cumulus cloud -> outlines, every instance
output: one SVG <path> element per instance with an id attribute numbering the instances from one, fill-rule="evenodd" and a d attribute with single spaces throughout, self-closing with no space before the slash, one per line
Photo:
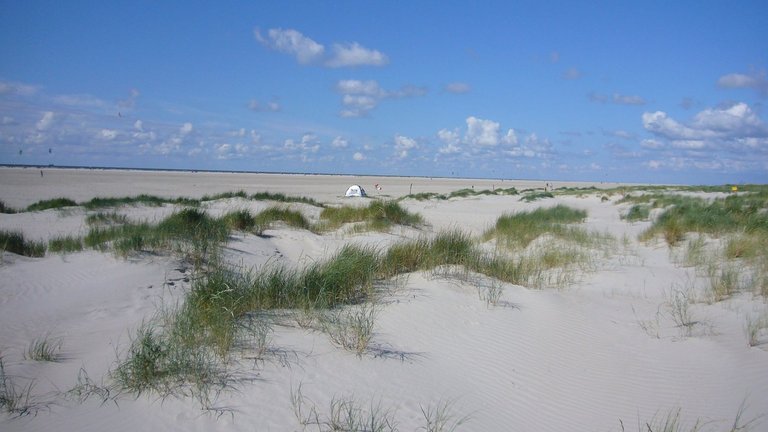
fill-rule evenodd
<path id="1" fill-rule="evenodd" d="M 342 95 L 342 101 L 343 108 L 340 112 L 340 116 L 349 118 L 367 116 L 369 112 L 378 106 L 379 102 L 385 99 L 394 99 L 421 96 L 427 93 L 425 88 L 413 86 L 405 86 L 400 89 L 393 91 L 388 91 L 380 87 L 377 81 L 373 80 L 359 80 L 349 79 L 338 81 L 336 85 L 336 91 Z"/>
<path id="2" fill-rule="evenodd" d="M 461 139 L 457 130 L 451 131 L 447 129 L 442 129 L 437 132 L 438 139 L 446 145 L 438 149 L 439 153 L 446 154 L 452 154 L 461 152 L 461 147 L 459 146 Z"/>
<path id="3" fill-rule="evenodd" d="M 182 136 L 187 135 L 192 132 L 193 128 L 193 127 L 192 123 L 188 122 L 186 122 L 180 127 L 179 132 Z"/>
<path id="4" fill-rule="evenodd" d="M 418 147 L 417 142 L 412 138 L 400 135 L 396 135 L 394 139 L 395 144 L 396 156 L 401 159 L 407 157 L 410 150 Z"/>
<path id="5" fill-rule="evenodd" d="M 461 82 L 453 82 L 445 85 L 445 91 L 450 93 L 459 94 L 467 93 L 471 91 L 471 85 Z"/>
<path id="6" fill-rule="evenodd" d="M 342 148 L 346 148 L 348 145 L 348 141 L 342 137 L 340 136 L 336 136 L 333 140 L 331 144 L 332 147 L 337 149 Z"/>
<path id="7" fill-rule="evenodd" d="M 36 124 L 36 129 L 39 131 L 44 131 L 50 128 L 54 121 L 54 112 L 48 111 L 43 113 L 43 115 L 40 120 Z"/>
<path id="8" fill-rule="evenodd" d="M 333 44 L 333 55 L 325 64 L 330 67 L 336 68 L 340 67 L 361 66 L 365 65 L 372 66 L 381 66 L 387 64 L 389 60 L 386 55 L 377 50 L 368 49 L 355 42 L 352 43 L 338 44 Z"/>
<path id="9" fill-rule="evenodd" d="M 469 144 L 479 146 L 496 146 L 499 141 L 499 132 L 500 124 L 490 120 L 484 120 L 471 116 L 466 119 L 467 129 L 465 137 Z"/>
<path id="10" fill-rule="evenodd" d="M 324 46 L 305 36 L 297 30 L 291 29 L 274 28 L 268 30 L 265 36 L 261 35 L 259 29 L 254 29 L 254 35 L 258 41 L 268 48 L 294 56 L 299 63 L 304 64 L 308 64 L 313 62 L 322 57 L 325 51 Z"/>
<path id="11" fill-rule="evenodd" d="M 355 152 L 353 155 L 353 159 L 356 161 L 360 161 L 365 160 L 365 156 L 360 152 Z"/>
<path id="12" fill-rule="evenodd" d="M 707 146 L 721 144 L 727 142 L 739 144 L 750 141 L 768 142 L 768 128 L 746 103 L 737 103 L 728 107 L 706 109 L 696 114 L 692 120 L 686 124 L 681 123 L 671 118 L 663 111 L 642 114 L 642 120 L 644 128 L 655 135 L 671 140 L 673 146 L 680 148 L 702 148 Z"/>
<path id="13" fill-rule="evenodd" d="M 301 139 L 297 141 L 292 139 L 287 139 L 284 141 L 283 148 L 289 150 L 298 151 L 302 153 L 316 153 L 320 150 L 320 145 L 318 141 L 318 137 L 314 134 L 310 133 L 305 133 L 307 134 L 302 135 Z"/>
<path id="14" fill-rule="evenodd" d="M 115 130 L 111 129 L 101 129 L 101 130 L 98 135 L 98 138 L 106 141 L 110 141 L 115 139 L 119 133 Z"/>
<path id="15" fill-rule="evenodd" d="M 294 29 L 285 29 L 279 28 L 269 29 L 264 36 L 258 28 L 253 30 L 255 38 L 263 45 L 273 50 L 294 56 L 300 64 L 315 64 L 333 68 L 364 66 L 384 66 L 390 61 L 385 54 L 377 50 L 367 48 L 356 42 L 333 43 L 329 55 L 323 44 L 317 42 Z"/>
<path id="16" fill-rule="evenodd" d="M 737 73 L 733 73 L 725 75 L 719 78 L 717 84 L 722 88 L 746 88 L 754 90 L 761 96 L 764 97 L 768 96 L 768 79 L 766 79 L 766 74 L 764 70 L 762 73 L 749 75 Z"/>

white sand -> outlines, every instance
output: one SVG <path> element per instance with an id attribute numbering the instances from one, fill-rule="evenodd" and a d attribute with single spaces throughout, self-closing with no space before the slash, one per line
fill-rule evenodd
<path id="1" fill-rule="evenodd" d="M 618 217 L 627 207 L 603 201 L 595 194 L 584 198 L 560 197 L 529 204 L 518 201 L 519 197 L 485 196 L 442 201 L 403 201 L 408 210 L 420 213 L 431 225 L 424 230 L 400 229 L 391 234 L 323 235 L 288 228 L 269 230 L 266 237 L 237 234 L 226 248 L 227 260 L 253 267 L 280 260 L 299 265 L 326 257 L 347 242 L 384 245 L 453 226 L 475 235 L 483 232 L 503 213 L 562 203 L 589 211 L 586 227 L 629 239 L 628 245 L 599 260 L 597 268 L 563 289 L 534 289 L 504 284 L 503 306 L 489 307 L 478 297 L 477 286 L 491 283 L 477 274 L 461 281 L 421 272 L 404 277 L 379 310 L 372 352 L 361 357 L 335 347 L 324 333 L 276 325 L 271 344 L 273 352 L 262 362 L 243 361 L 236 370 L 252 380 L 220 395 L 215 406 L 232 411 L 219 416 L 201 411 L 200 404 L 190 398 L 123 397 L 103 405 L 95 398 L 80 404 L 61 395 L 75 385 L 81 367 L 97 382 L 105 380 L 139 324 L 151 318 L 160 306 L 174 305 L 189 288 L 184 271 L 173 257 L 119 258 L 93 251 L 31 259 L 5 253 L 0 268 L 0 346 L 7 373 L 20 387 L 34 380 L 33 400 L 45 409 L 25 418 L 0 417 L 0 430 L 100 431 L 105 430 L 205 430 L 282 431 L 301 430 L 290 401 L 291 389 L 300 386 L 308 404 L 327 416 L 332 398 L 352 397 L 367 410 L 372 403 L 392 412 L 400 431 L 419 430 L 424 424 L 421 408 L 452 400 L 451 414 L 470 417 L 460 431 L 620 431 L 620 419 L 628 431 L 639 430 L 638 424 L 679 408 L 685 425 L 700 419 L 723 431 L 746 399 L 745 420 L 768 413 L 768 355 L 765 344 L 749 348 L 743 328 L 746 314 L 766 309 L 765 300 L 745 294 L 717 304 L 695 303 L 690 310 L 707 325 L 697 326 L 690 337 L 682 337 L 663 307 L 666 292 L 695 278 L 694 269 L 675 266 L 665 245 L 637 243 L 636 236 L 648 223 L 627 224 Z M 23 207 L 41 199 L 65 197 L 82 202 L 96 196 L 111 197 L 147 194 L 194 197 L 235 190 L 282 192 L 328 202 L 345 202 L 340 196 L 349 184 L 359 183 L 373 195 L 401 196 L 411 191 L 445 193 L 473 185 L 476 189 L 544 187 L 542 182 L 441 179 L 70 170 L 44 170 L 0 168 L 0 200 L 13 207 Z M 0 229 L 22 230 L 28 238 L 46 240 L 58 234 L 85 234 L 84 210 L 78 208 L 0 216 Z M 54 364 L 23 359 L 30 341 L 47 334 L 62 341 L 63 361 Z M 216 215 L 233 208 L 263 209 L 271 203 L 233 199 L 208 204 L 207 210 Z M 118 210 L 133 219 L 159 220 L 174 209 L 124 206 Z M 643 330 L 638 321 L 655 321 L 659 310 L 658 337 Z M 310 206 L 292 205 L 314 219 L 319 213 Z M 768 430 L 767 420 L 751 430 Z"/>

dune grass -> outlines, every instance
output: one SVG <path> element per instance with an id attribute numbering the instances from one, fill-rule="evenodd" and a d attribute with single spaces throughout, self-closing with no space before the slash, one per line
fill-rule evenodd
<path id="1" fill-rule="evenodd" d="M 530 192 L 521 197 L 519 201 L 530 202 L 537 201 L 543 199 L 550 198 L 554 198 L 554 195 L 550 192 L 543 191 L 545 192 Z"/>
<path id="2" fill-rule="evenodd" d="M 46 335 L 40 338 L 38 338 L 32 341 L 24 355 L 25 359 L 39 361 L 56 362 L 61 360 L 60 349 L 63 342 L 59 339 L 53 339 Z"/>
<path id="3" fill-rule="evenodd" d="M 50 209 L 56 209 L 66 207 L 77 206 L 76 202 L 70 199 L 66 198 L 53 198 L 55 199 L 42 200 L 30 205 L 25 210 L 29 212 L 40 211 Z"/>
<path id="4" fill-rule="evenodd" d="M 26 240 L 22 232 L 16 231 L 12 231 L 0 230 L 0 247 L 4 251 L 11 252 L 20 255 L 31 257 L 41 257 L 45 255 L 46 249 L 46 245 L 42 242 L 38 241 Z"/>
<path id="5" fill-rule="evenodd" d="M 424 222 L 420 215 L 408 212 L 395 201 L 384 201 L 374 200 L 365 207 L 344 206 L 340 207 L 325 207 L 320 214 L 320 221 L 313 229 L 319 232 L 335 230 L 347 223 L 364 223 L 363 230 L 386 231 L 394 225 L 416 226 Z"/>
<path id="6" fill-rule="evenodd" d="M 410 194 L 397 199 L 399 201 L 410 199 L 420 201 L 436 199 L 434 200 L 448 200 L 452 198 L 463 198 L 481 195 L 516 195 L 519 193 L 516 188 L 511 187 L 509 188 L 496 188 L 492 190 L 485 189 L 483 190 L 477 190 L 470 188 L 466 188 L 454 191 L 448 194 L 442 194 L 431 192 L 423 192 L 414 194 Z"/>
<path id="7" fill-rule="evenodd" d="M 85 246 L 101 250 L 112 248 L 118 254 L 124 256 L 137 252 L 169 252 L 179 254 L 182 258 L 190 260 L 197 264 L 201 264 L 217 251 L 219 244 L 228 238 L 229 230 L 224 220 L 212 218 L 203 211 L 195 208 L 186 208 L 172 214 L 161 221 L 156 225 L 151 225 L 147 223 L 129 223 L 121 225 L 103 227 L 99 226 L 92 227 L 83 240 Z"/>
<path id="8" fill-rule="evenodd" d="M 765 212 L 768 207 L 768 191 L 749 194 L 739 195 L 732 195 L 725 198 L 708 201 L 698 198 L 679 196 L 668 197 L 663 196 L 653 203 L 661 202 L 660 205 L 667 208 L 652 225 L 649 229 L 641 234 L 641 240 L 649 240 L 661 234 L 669 245 L 673 246 L 685 238 L 685 233 L 696 232 L 719 236 L 726 233 L 743 232 L 750 235 L 756 234 L 763 235 L 768 232 L 768 219 Z"/>
<path id="9" fill-rule="evenodd" d="M 115 225 L 126 224 L 129 222 L 127 216 L 116 212 L 99 212 L 93 213 L 87 215 L 85 219 L 86 224 L 90 226 L 99 225 Z"/>
<path id="10" fill-rule="evenodd" d="M 162 330 L 153 323 L 144 323 L 137 330 L 126 353 L 118 359 L 117 366 L 109 373 L 119 391 L 127 391 L 140 395 L 144 393 L 155 393 L 164 398 L 170 396 L 190 396 L 199 401 L 204 408 L 210 408 L 213 396 L 218 392 L 232 386 L 232 378 L 219 358 L 206 347 L 189 345 L 177 339 L 175 332 Z"/>
<path id="11" fill-rule="evenodd" d="M 35 383 L 32 379 L 26 386 L 20 386 L 16 384 L 10 375 L 6 372 L 3 358 L 0 354 L 0 411 L 4 412 L 14 417 L 21 417 L 29 415 L 36 415 L 38 411 L 46 407 L 46 404 L 40 403 L 32 396 L 32 390 Z"/>
<path id="12" fill-rule="evenodd" d="M 650 206 L 645 204 L 635 204 L 630 208 L 626 214 L 621 215 L 621 218 L 630 222 L 641 221 L 645 221 L 649 219 L 650 211 Z"/>
<path id="13" fill-rule="evenodd" d="M 64 236 L 58 236 L 50 239 L 48 243 L 48 251 L 54 253 L 68 253 L 82 251 L 83 249 L 83 242 L 80 237 L 69 235 Z"/>
<path id="14" fill-rule="evenodd" d="M 13 208 L 8 206 L 2 201 L 0 199 L 0 213 L 5 214 L 14 214 L 19 212 L 19 210 Z"/>
<path id="15" fill-rule="evenodd" d="M 513 249 L 526 247 L 534 240 L 545 233 L 550 233 L 558 237 L 565 238 L 582 239 L 579 241 L 587 241 L 583 234 L 583 230 L 566 225 L 583 222 L 587 215 L 586 211 L 574 209 L 564 205 L 559 205 L 551 208 L 539 208 L 530 212 L 521 212 L 513 214 L 505 214 L 498 218 L 494 227 L 483 234 L 485 240 L 495 238 L 500 240 L 505 245 Z"/>

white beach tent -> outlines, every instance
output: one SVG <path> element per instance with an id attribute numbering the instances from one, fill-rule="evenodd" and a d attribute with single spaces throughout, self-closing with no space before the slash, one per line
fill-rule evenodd
<path id="1" fill-rule="evenodd" d="M 345 196 L 348 197 L 366 197 L 367 195 L 365 191 L 361 186 L 357 185 L 351 185 L 347 190 Z"/>

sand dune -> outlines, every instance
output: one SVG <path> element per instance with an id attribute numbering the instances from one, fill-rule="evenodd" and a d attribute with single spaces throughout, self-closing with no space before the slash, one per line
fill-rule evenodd
<path id="1" fill-rule="evenodd" d="M 637 236 L 650 222 L 627 223 L 618 216 L 627 208 L 593 194 L 582 197 L 562 196 L 526 204 L 516 196 L 482 196 L 448 200 L 402 201 L 404 208 L 422 215 L 428 224 L 420 229 L 398 228 L 389 233 L 315 233 L 280 225 L 267 231 L 265 237 L 236 232 L 224 246 L 226 261 L 254 270 L 279 261 L 298 268 L 323 259 L 349 242 L 383 248 L 400 241 L 455 227 L 476 236 L 488 229 L 501 214 L 561 204 L 589 211 L 584 227 L 612 235 L 616 244 L 564 286 L 538 289 L 503 283 L 457 268 L 441 268 L 404 275 L 389 284 L 378 306 L 374 338 L 363 356 L 339 348 L 321 331 L 301 328 L 288 318 L 276 321 L 268 352 L 260 361 L 233 355 L 232 367 L 240 379 L 236 389 L 219 394 L 209 412 L 191 397 L 125 396 L 104 403 L 96 397 L 80 403 L 62 395 L 76 384 L 81 368 L 96 382 L 107 382 L 118 356 L 126 350 L 135 329 L 162 309 L 178 304 L 189 289 L 190 269 L 171 256 L 145 254 L 125 259 L 107 252 L 87 251 L 32 259 L 4 252 L 0 266 L 0 349 L 8 376 L 21 386 L 34 381 L 31 393 L 37 406 L 36 415 L 0 417 L 1 430 L 243 430 L 254 431 L 326 430 L 322 425 L 301 426 L 290 399 L 301 389 L 304 415 L 314 409 L 322 419 L 333 402 L 349 397 L 365 410 L 378 407 L 397 421 L 397 430 L 412 431 L 425 426 L 422 409 L 448 403 L 453 419 L 468 418 L 457 430 L 486 431 L 606 431 L 639 430 L 638 424 L 680 409 L 682 422 L 690 426 L 699 418 L 715 430 L 725 430 L 743 404 L 745 420 L 768 414 L 768 354 L 764 344 L 749 347 L 743 328 L 745 314 L 766 310 L 765 299 L 746 292 L 723 302 L 691 304 L 691 311 L 704 322 L 689 335 L 682 334 L 664 308 L 671 288 L 697 280 L 695 269 L 674 264 L 666 243 L 638 243 Z M 340 196 L 349 183 L 384 185 L 382 193 L 395 198 L 413 192 L 450 192 L 461 188 L 542 187 L 542 182 L 443 179 L 369 178 L 354 177 L 68 170 L 46 170 L 43 179 L 36 170 L 0 169 L 0 200 L 13 207 L 23 207 L 43 198 L 68 197 L 80 202 L 99 196 L 127 196 L 142 193 L 193 197 L 234 190 L 282 192 L 332 203 L 346 202 Z M 85 209 L 0 214 L 0 230 L 21 230 L 27 238 L 47 240 L 59 234 L 86 234 Z M 44 334 L 61 341 L 61 362 L 40 362 L 24 358 L 30 342 Z M 273 203 L 232 199 L 205 203 L 205 209 L 214 216 L 240 207 L 260 211 Z M 126 206 L 116 210 L 132 219 L 158 221 L 172 212 L 174 207 Z M 498 305 L 488 305 L 478 293 L 495 284 L 504 289 Z M 289 204 L 315 221 L 320 211 L 307 204 Z M 751 430 L 768 430 L 765 421 Z"/>

